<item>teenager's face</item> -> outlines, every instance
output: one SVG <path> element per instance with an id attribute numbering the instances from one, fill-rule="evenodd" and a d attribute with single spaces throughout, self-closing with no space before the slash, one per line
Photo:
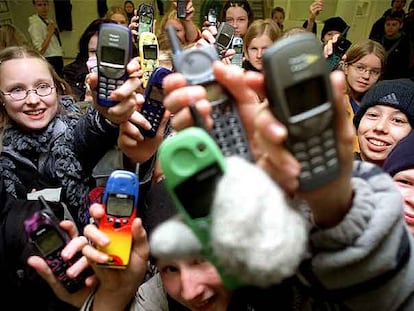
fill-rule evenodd
<path id="1" fill-rule="evenodd" d="M 252 40 L 247 48 L 247 56 L 246 56 L 250 63 L 257 69 L 261 71 L 263 67 L 263 65 L 262 60 L 264 51 L 273 43 L 271 39 L 267 36 L 267 35 L 263 34 L 261 36 L 257 37 Z"/>
<path id="2" fill-rule="evenodd" d="M 38 15 L 44 18 L 47 18 L 48 14 L 49 6 L 49 4 L 47 0 L 35 0 L 34 7 Z"/>
<path id="3" fill-rule="evenodd" d="M 126 3 L 124 7 L 125 11 L 128 13 L 133 14 L 134 12 L 134 6 L 130 3 Z"/>
<path id="4" fill-rule="evenodd" d="M 98 35 L 96 32 L 90 39 L 88 45 L 88 57 L 96 57 L 97 47 L 98 39 Z"/>
<path id="5" fill-rule="evenodd" d="M 355 96 L 359 97 L 369 90 L 378 80 L 380 76 L 382 66 L 379 58 L 374 54 L 368 54 L 360 59 L 355 63 L 346 65 L 345 70 L 346 79 L 348 84 Z"/>
<path id="6" fill-rule="evenodd" d="M 385 24 L 384 25 L 384 29 L 385 35 L 391 37 L 397 34 L 398 33 L 401 26 L 401 25 L 400 21 L 396 20 L 386 20 Z"/>
<path id="7" fill-rule="evenodd" d="M 5 104 L 5 108 L 9 117 L 26 130 L 37 130 L 45 128 L 56 115 L 58 107 L 57 95 L 52 76 L 45 61 L 37 58 L 21 58 L 5 61 L 0 66 L 0 90 L 5 93 L 12 92 L 18 90 L 31 90 L 25 99 L 19 100 L 14 100 L 8 95 L 4 95 Z M 40 92 L 39 88 L 47 89 L 50 85 L 52 87 L 50 95 L 41 97 L 32 90 L 36 89 Z"/>
<path id="8" fill-rule="evenodd" d="M 404 217 L 406 222 L 409 227 L 411 233 L 414 235 L 414 168 L 403 170 L 394 175 L 393 179 L 402 194 L 404 202 Z"/>
<path id="9" fill-rule="evenodd" d="M 339 35 L 342 33 L 340 32 L 335 30 L 331 30 L 326 33 L 325 34 L 323 38 L 323 43 L 326 44 L 327 44 L 329 40 L 332 40 L 335 35 Z"/>
<path id="10" fill-rule="evenodd" d="M 282 25 L 284 21 L 284 16 L 282 12 L 276 11 L 272 18 L 273 18 L 273 19 L 278 25 Z"/>
<path id="11" fill-rule="evenodd" d="M 235 28 L 235 36 L 242 37 L 246 33 L 248 26 L 248 15 L 244 8 L 237 6 L 233 6 L 235 7 L 229 7 L 226 12 L 226 17 L 225 21 L 231 25 Z"/>
<path id="12" fill-rule="evenodd" d="M 231 298 L 231 292 L 223 286 L 221 279 L 214 265 L 206 261 L 199 259 L 188 260 L 160 261 L 157 263 L 165 290 L 170 296 L 184 306 L 193 311 L 226 311 Z"/>
<path id="13" fill-rule="evenodd" d="M 361 154 L 361 158 L 365 161 L 371 162 L 381 166 L 390 152 L 401 139 L 408 135 L 412 128 L 408 121 L 407 116 L 399 110 L 395 108 L 383 105 L 377 105 L 369 108 L 361 119 L 357 133 Z"/>

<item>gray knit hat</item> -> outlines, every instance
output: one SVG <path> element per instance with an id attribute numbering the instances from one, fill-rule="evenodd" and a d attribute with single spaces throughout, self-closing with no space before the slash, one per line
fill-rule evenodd
<path id="1" fill-rule="evenodd" d="M 376 105 L 384 105 L 394 107 L 398 109 L 406 115 L 410 124 L 414 129 L 414 82 L 409 79 L 403 78 L 404 79 L 383 80 L 374 85 L 364 96 L 360 106 L 353 120 L 356 129 L 358 129 L 360 121 L 367 110 L 369 108 Z"/>

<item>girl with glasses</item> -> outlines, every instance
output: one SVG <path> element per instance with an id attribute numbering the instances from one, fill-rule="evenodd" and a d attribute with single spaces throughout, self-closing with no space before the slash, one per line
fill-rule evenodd
<path id="1" fill-rule="evenodd" d="M 361 100 L 365 93 L 379 81 L 385 64 L 386 53 L 383 47 L 378 43 L 372 40 L 367 39 L 353 45 L 346 53 L 346 59 L 343 67 L 346 79 L 346 90 L 347 110 L 351 121 L 359 108 Z M 354 145 L 354 151 L 359 153 L 359 147 L 357 138 L 355 136 Z"/>

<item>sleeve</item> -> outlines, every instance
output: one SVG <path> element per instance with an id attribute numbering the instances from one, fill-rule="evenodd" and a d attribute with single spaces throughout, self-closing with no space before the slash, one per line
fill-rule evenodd
<path id="1" fill-rule="evenodd" d="M 326 230 L 314 229 L 310 237 L 312 257 L 301 265 L 300 274 L 306 285 L 315 289 L 329 300 L 345 304 L 349 309 L 368 310 L 405 310 L 405 307 L 414 303 L 412 282 L 414 273 L 414 260 L 412 250 L 413 240 L 406 227 L 402 215 L 403 200 L 400 193 L 390 176 L 374 165 L 365 162 L 355 161 L 352 181 L 354 190 L 353 207 L 341 223 L 335 227 Z"/>
<path id="2" fill-rule="evenodd" d="M 130 311 L 144 310 L 147 311 L 169 311 L 167 297 L 164 289 L 162 283 L 159 273 L 157 273 L 150 279 L 146 282 L 141 285 L 138 289 L 135 300 L 131 307 Z"/>
<path id="3" fill-rule="evenodd" d="M 46 26 L 42 23 L 38 21 L 40 21 L 38 17 L 34 15 L 29 17 L 29 25 L 28 30 L 33 46 L 39 51 L 41 50 L 42 44 L 47 33 L 47 28 L 45 28 Z"/>
<path id="4" fill-rule="evenodd" d="M 119 132 L 119 128 L 109 124 L 101 114 L 90 105 L 86 114 L 80 118 L 75 127 L 74 138 L 75 136 L 74 147 L 75 153 L 77 154 L 81 164 L 85 171 L 86 172 L 92 172 L 92 170 L 98 162 L 105 154 L 108 150 L 112 148 L 116 145 Z"/>

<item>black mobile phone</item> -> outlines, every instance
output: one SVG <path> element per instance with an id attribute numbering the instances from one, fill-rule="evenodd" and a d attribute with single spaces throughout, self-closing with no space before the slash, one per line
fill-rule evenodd
<path id="1" fill-rule="evenodd" d="M 207 18 L 207 22 L 208 20 L 210 26 L 216 26 L 217 22 L 217 12 L 215 8 L 210 8 L 208 12 Z"/>
<path id="2" fill-rule="evenodd" d="M 347 26 L 347 27 L 340 35 L 335 43 L 333 43 L 333 51 L 331 55 L 329 55 L 327 59 L 330 72 L 331 71 L 336 70 L 342 58 L 345 54 L 352 44 L 352 42 L 346 39 L 345 35 L 351 26 Z"/>
<path id="3" fill-rule="evenodd" d="M 159 127 L 164 114 L 165 110 L 163 103 L 164 94 L 163 93 L 162 84 L 164 77 L 173 72 L 165 67 L 157 67 L 153 72 L 150 77 L 146 88 L 144 94 L 145 101 L 141 108 L 140 112 L 150 123 L 152 127 L 148 131 L 147 129 L 139 128 L 142 134 L 146 137 L 154 137 Z"/>
<path id="4" fill-rule="evenodd" d="M 98 78 L 99 82 L 98 91 L 98 104 L 102 106 L 115 106 L 118 102 L 109 99 L 110 94 L 116 89 L 121 86 L 128 77 L 126 67 L 131 58 L 132 52 L 132 45 L 131 32 L 128 27 L 116 24 L 106 23 L 100 26 L 98 41 L 97 52 Z"/>
<path id="5" fill-rule="evenodd" d="M 176 1 L 177 7 L 176 6 L 177 14 L 177 18 L 182 19 L 184 19 L 186 16 L 186 12 L 187 0 L 178 0 Z"/>
<path id="6" fill-rule="evenodd" d="M 56 277 L 70 293 L 73 293 L 85 286 L 85 280 L 87 276 L 91 275 L 91 270 L 86 270 L 77 277 L 75 278 L 69 278 L 66 274 L 66 270 L 78 260 L 83 255 L 79 252 L 68 261 L 63 260 L 61 256 L 61 251 L 71 239 L 67 232 L 60 228 L 59 221 L 46 201 L 41 195 L 39 199 L 43 206 L 43 209 L 34 213 L 24 220 L 24 226 L 29 242 L 32 243 L 37 250 L 47 263 Z"/>
<path id="7" fill-rule="evenodd" d="M 243 63 L 243 39 L 240 37 L 234 37 L 232 43 L 232 49 L 236 50 L 235 51 L 235 53 L 233 56 L 231 60 L 232 64 L 234 64 L 240 67 L 242 67 Z"/>
<path id="8" fill-rule="evenodd" d="M 217 31 L 217 33 L 215 37 L 216 41 L 215 42 L 215 46 L 220 57 L 223 57 L 228 48 L 231 46 L 233 39 L 235 30 L 234 27 L 226 22 L 222 22 L 219 27 Z"/>
<path id="9" fill-rule="evenodd" d="M 213 45 L 206 46 L 194 49 L 188 49 L 182 50 L 180 42 L 173 27 L 167 27 L 168 34 L 173 54 L 172 59 L 175 70 L 182 73 L 186 78 L 188 85 L 201 85 L 205 87 L 207 91 L 207 96 L 212 106 L 212 117 L 214 121 L 214 125 L 210 133 L 217 143 L 225 156 L 238 155 L 250 161 L 253 161 L 253 156 L 249 144 L 246 133 L 239 115 L 236 104 L 230 95 L 216 80 L 212 68 L 213 61 L 220 60 L 217 51 Z"/>
<path id="10" fill-rule="evenodd" d="M 329 78 L 329 72 L 327 63 L 324 57 L 321 45 L 313 33 L 301 33 L 277 41 L 264 52 L 263 58 L 266 95 L 269 101 L 269 106 L 275 117 L 286 125 L 288 132 L 287 147 L 301 164 L 301 170 L 299 178 L 299 189 L 303 191 L 313 190 L 328 183 L 338 176 L 340 169 L 336 140 L 335 123 L 335 109 L 333 95 Z"/>
<path id="11" fill-rule="evenodd" d="M 138 40 L 141 33 L 146 32 L 154 32 L 153 26 L 154 22 L 154 8 L 151 4 L 145 3 L 141 3 L 138 8 L 137 12 L 138 20 L 138 30 L 137 28 L 138 36 L 137 34 Z"/>

